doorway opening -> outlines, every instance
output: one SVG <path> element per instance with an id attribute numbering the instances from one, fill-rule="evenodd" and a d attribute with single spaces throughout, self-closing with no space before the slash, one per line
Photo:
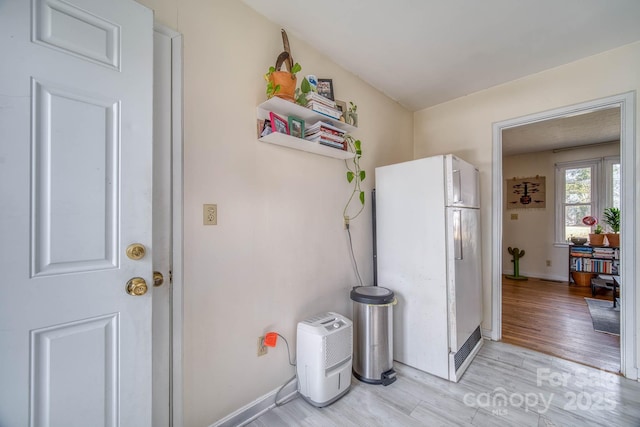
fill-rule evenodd
<path id="1" fill-rule="evenodd" d="M 623 223 L 621 227 L 627 237 L 622 239 L 620 255 L 621 259 L 620 278 L 627 278 L 630 284 L 635 283 L 635 246 L 634 242 L 636 213 L 634 187 L 635 131 L 633 123 L 635 118 L 634 93 L 632 92 L 522 117 L 495 123 L 493 129 L 493 190 L 492 223 L 494 239 L 492 245 L 492 339 L 499 340 L 503 338 L 503 289 L 502 275 L 504 271 L 505 253 L 509 242 L 503 240 L 505 215 L 505 179 L 510 178 L 504 175 L 503 149 L 511 149 L 507 140 L 506 144 L 504 138 L 506 133 L 518 128 L 580 116 L 619 108 L 621 197 L 622 201 Z M 634 365 L 636 341 L 633 333 L 635 313 L 635 284 L 625 287 L 621 303 L 620 370 L 626 377 L 637 379 L 637 369 Z M 552 245 L 554 250 L 567 251 L 567 245 Z M 554 200 L 547 200 L 547 209 L 554 209 Z M 514 211 L 515 216 L 509 213 L 509 219 L 518 217 L 518 212 Z M 525 147 L 515 147 L 521 150 Z"/>

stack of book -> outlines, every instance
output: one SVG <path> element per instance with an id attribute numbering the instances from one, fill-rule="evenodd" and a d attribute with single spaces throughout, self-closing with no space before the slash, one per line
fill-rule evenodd
<path id="1" fill-rule="evenodd" d="M 322 121 L 319 121 L 305 129 L 305 139 L 325 145 L 344 150 L 347 150 L 346 144 L 344 139 L 345 131 Z"/>
<path id="2" fill-rule="evenodd" d="M 584 246 L 570 246 L 570 255 L 573 257 L 591 257 L 593 252 L 593 248 L 592 247 Z"/>
<path id="3" fill-rule="evenodd" d="M 320 114 L 325 115 L 334 119 L 339 120 L 343 113 L 338 109 L 335 102 L 318 94 L 319 93 L 311 92 L 306 95 L 307 102 L 306 107 Z"/>
<path id="4" fill-rule="evenodd" d="M 615 249 L 610 247 L 594 247 L 593 250 L 593 256 L 597 258 L 602 258 L 613 259 L 617 258 Z"/>

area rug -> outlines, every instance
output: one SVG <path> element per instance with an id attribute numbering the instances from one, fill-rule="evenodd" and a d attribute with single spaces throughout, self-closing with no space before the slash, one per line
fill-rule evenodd
<path id="1" fill-rule="evenodd" d="M 593 326 L 595 331 L 616 335 L 620 335 L 620 317 L 619 304 L 615 309 L 611 300 L 602 300 L 589 298 L 585 297 L 592 320 Z"/>

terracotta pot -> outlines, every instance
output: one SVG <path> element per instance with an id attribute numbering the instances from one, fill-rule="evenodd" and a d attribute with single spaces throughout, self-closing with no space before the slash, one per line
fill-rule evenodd
<path id="1" fill-rule="evenodd" d="M 593 246 L 603 246 L 605 234 L 589 234 L 589 244 Z"/>
<path id="2" fill-rule="evenodd" d="M 276 71 L 271 74 L 270 79 L 273 83 L 274 87 L 280 84 L 280 90 L 273 95 L 293 102 L 294 98 L 295 90 L 297 82 L 296 76 L 287 71 Z"/>
<path id="3" fill-rule="evenodd" d="M 620 235 L 616 233 L 607 233 L 606 235 L 608 242 L 608 246 L 613 247 L 619 247 L 620 245 Z"/>

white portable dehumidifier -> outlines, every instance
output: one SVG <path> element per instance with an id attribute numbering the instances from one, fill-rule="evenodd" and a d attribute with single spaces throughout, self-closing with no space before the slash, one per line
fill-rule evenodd
<path id="1" fill-rule="evenodd" d="M 319 407 L 327 406 L 340 398 L 349 390 L 351 383 L 353 330 L 351 320 L 339 314 L 331 312 L 325 312 L 298 323 L 297 330 L 297 366 L 298 390 L 302 397 L 314 406 Z"/>

